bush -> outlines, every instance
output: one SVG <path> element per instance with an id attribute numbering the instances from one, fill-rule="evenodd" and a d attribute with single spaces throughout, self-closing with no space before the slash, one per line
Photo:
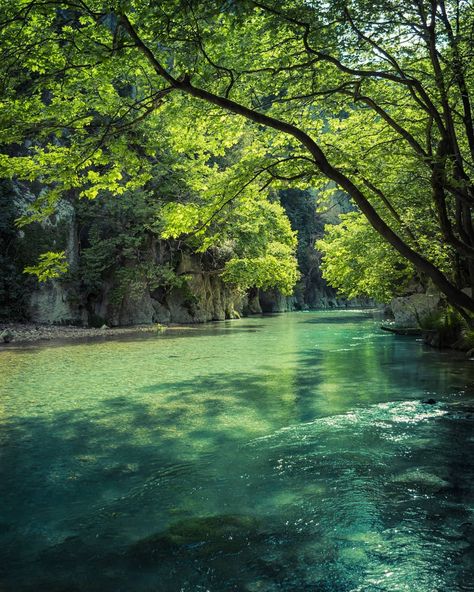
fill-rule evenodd
<path id="1" fill-rule="evenodd" d="M 450 307 L 441 310 L 435 311 L 422 319 L 418 320 L 419 325 L 422 330 L 432 332 L 436 332 L 438 336 L 440 346 L 453 344 L 460 337 L 462 332 L 466 327 L 465 322 L 458 312 Z"/>

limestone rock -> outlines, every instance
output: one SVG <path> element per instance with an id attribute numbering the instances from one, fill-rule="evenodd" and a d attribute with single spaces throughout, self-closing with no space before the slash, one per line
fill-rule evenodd
<path id="1" fill-rule="evenodd" d="M 80 313 L 70 302 L 66 288 L 57 280 L 49 280 L 48 282 L 40 286 L 38 290 L 34 291 L 31 296 L 29 309 L 30 317 L 33 322 L 50 324 L 73 324 L 82 321 Z"/>
<path id="2" fill-rule="evenodd" d="M 152 324 L 154 321 L 154 308 L 152 299 L 148 291 L 144 288 L 141 294 L 130 293 L 125 295 L 119 308 L 118 317 L 118 326 L 126 326 L 142 324 Z"/>
<path id="3" fill-rule="evenodd" d="M 184 255 L 177 271 L 178 275 L 186 275 L 188 278 L 186 287 L 172 290 L 166 297 L 154 305 L 157 313 L 156 322 L 191 323 L 197 323 L 238 318 L 242 312 L 245 304 L 244 294 L 232 287 L 225 284 L 219 276 L 211 271 L 204 270 L 198 258 L 188 255 Z"/>
<path id="4" fill-rule="evenodd" d="M 10 331 L 7 329 L 6 329 L 0 333 L 0 340 L 4 342 L 2 343 L 10 343 L 14 338 L 14 333 Z"/>
<path id="5" fill-rule="evenodd" d="M 156 299 L 152 299 L 152 304 L 154 311 L 153 320 L 157 323 L 164 323 L 166 324 L 171 322 L 171 314 L 169 308 L 164 305 Z"/>
<path id="6" fill-rule="evenodd" d="M 273 289 L 273 290 L 260 291 L 260 304 L 263 312 L 275 313 L 278 312 L 287 312 L 295 310 L 295 305 L 296 299 L 292 296 L 284 296 L 277 290 Z"/>
<path id="7" fill-rule="evenodd" d="M 419 490 L 429 492 L 435 492 L 449 487 L 449 483 L 440 477 L 432 473 L 422 470 L 415 469 L 406 471 L 392 478 L 392 482 L 401 484 L 409 487 L 413 487 Z"/>
<path id="8" fill-rule="evenodd" d="M 260 302 L 259 293 L 257 289 L 250 291 L 248 296 L 244 304 L 244 310 L 246 314 L 262 314 L 262 310 Z"/>
<path id="9" fill-rule="evenodd" d="M 435 293 L 428 294 L 416 293 L 406 297 L 398 297 L 391 300 L 391 306 L 396 326 L 401 327 L 419 327 L 419 322 L 437 310 L 441 299 L 439 294 Z"/>

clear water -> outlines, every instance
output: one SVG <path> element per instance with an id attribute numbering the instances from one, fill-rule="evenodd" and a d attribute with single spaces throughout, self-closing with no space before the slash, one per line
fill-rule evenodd
<path id="1" fill-rule="evenodd" d="M 2 350 L 0 356 L 0 590 L 4 592 L 131 592 L 244 592 L 397 592 L 444 592 L 474 590 L 474 363 L 456 354 L 430 350 L 415 340 L 379 332 L 376 322 L 365 313 L 298 313 L 215 324 L 152 337 Z M 435 406 L 420 402 L 434 397 Z"/>

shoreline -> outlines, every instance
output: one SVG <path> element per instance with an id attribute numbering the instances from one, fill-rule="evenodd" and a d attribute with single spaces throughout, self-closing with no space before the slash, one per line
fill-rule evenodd
<path id="1" fill-rule="evenodd" d="M 0 336 L 5 331 L 12 333 L 13 337 L 10 342 L 6 343 L 0 338 L 0 350 L 20 346 L 26 346 L 30 344 L 45 344 L 51 342 L 74 342 L 82 339 L 106 337 L 106 338 L 136 335 L 158 335 L 163 333 L 170 329 L 183 329 L 187 326 L 176 325 L 172 326 L 158 324 L 152 325 L 135 325 L 124 327 L 113 327 L 95 328 L 70 325 L 51 325 L 32 323 L 0 323 Z"/>
<path id="2" fill-rule="evenodd" d="M 27 346 L 31 344 L 44 344 L 54 342 L 72 342 L 92 338 L 109 338 L 126 336 L 153 335 L 165 334 L 170 331 L 192 331 L 215 323 L 224 322 L 215 320 L 202 323 L 191 323 L 187 324 L 171 323 L 166 325 L 158 323 L 150 325 L 134 325 L 122 327 L 110 327 L 96 328 L 73 325 L 56 325 L 26 322 L 0 322 L 0 352 L 8 348 L 14 348 L 18 346 Z M 333 310 L 370 312 L 378 310 L 372 308 L 338 309 Z M 5 331 L 11 333 L 13 337 L 10 342 L 4 342 L 1 334 Z M 266 313 L 270 314 L 286 314 L 284 313 Z"/>

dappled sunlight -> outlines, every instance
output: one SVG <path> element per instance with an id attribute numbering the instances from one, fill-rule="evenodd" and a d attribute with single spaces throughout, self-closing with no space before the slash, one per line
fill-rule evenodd
<path id="1" fill-rule="evenodd" d="M 462 407 L 472 400 L 472 365 L 455 355 L 436 356 L 412 340 L 389 338 L 374 331 L 374 323 L 366 314 L 340 313 L 340 323 L 323 323 L 335 314 L 314 312 L 239 321 L 184 335 L 3 351 L 0 358 L 2 406 L 0 543 L 4 582 L 18 592 L 63 590 L 74 582 L 77 590 L 158 589 L 165 591 L 209 589 L 268 590 L 365 590 L 364 582 L 382 591 L 452 589 L 474 574 L 470 503 L 474 466 L 469 435 L 472 424 Z M 348 352 L 338 351 L 345 342 L 358 344 Z M 428 392 L 436 404 L 422 403 Z"/>

